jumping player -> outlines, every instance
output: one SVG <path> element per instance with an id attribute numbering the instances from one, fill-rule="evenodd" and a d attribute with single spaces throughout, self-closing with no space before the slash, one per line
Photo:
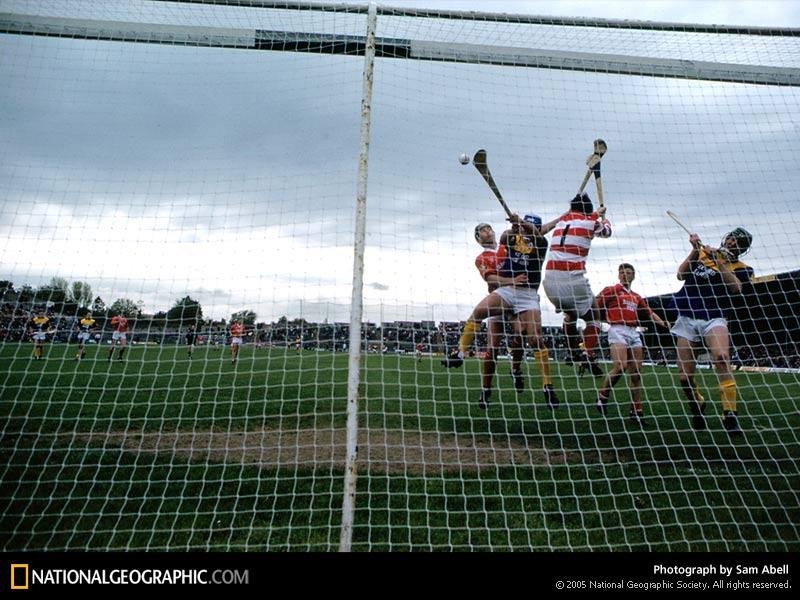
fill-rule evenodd
<path id="1" fill-rule="evenodd" d="M 618 268 L 618 284 L 604 288 L 596 298 L 597 306 L 610 326 L 608 337 L 613 364 L 611 370 L 605 376 L 597 401 L 597 407 L 603 416 L 607 414 L 607 404 L 612 388 L 627 370 L 632 404 L 631 405 L 630 417 L 634 423 L 645 425 L 641 401 L 641 367 L 643 360 L 643 345 L 641 337 L 636 328 L 639 323 L 639 310 L 646 312 L 658 326 L 669 328 L 668 324 L 653 312 L 642 297 L 630 289 L 635 276 L 635 269 L 630 263 L 621 263 Z"/>
<path id="2" fill-rule="evenodd" d="M 505 246 L 498 247 L 492 227 L 486 223 L 481 223 L 476 226 L 474 235 L 476 240 L 485 250 L 475 259 L 475 265 L 487 285 L 488 292 L 491 293 L 500 287 L 500 282 L 512 278 L 501 276 L 497 269 L 507 255 Z M 496 361 L 506 330 L 507 319 L 501 315 L 487 318 L 487 350 L 482 367 L 484 379 L 483 389 L 491 389 L 493 375 L 496 369 Z M 519 321 L 515 319 L 513 323 L 514 333 L 509 339 L 509 350 L 511 358 L 511 374 L 515 389 L 519 393 L 524 392 L 524 378 L 522 374 L 521 367 L 524 351 L 521 341 L 519 325 Z"/>
<path id="3" fill-rule="evenodd" d="M 753 269 L 738 259 L 751 248 L 752 235 L 743 228 L 739 227 L 725 235 L 720 249 L 702 244 L 697 234 L 690 234 L 691 252 L 678 268 L 677 278 L 685 282 L 683 288 L 673 296 L 673 303 L 679 315 L 671 330 L 676 339 L 681 387 L 689 402 L 694 430 L 706 429 L 705 415 L 706 403 L 694 382 L 695 363 L 695 347 L 702 341 L 710 353 L 717 376 L 723 412 L 724 428 L 732 435 L 741 435 L 741 430 L 738 422 L 736 400 L 737 395 L 736 384 L 730 365 L 730 346 L 728 329 L 725 314 L 732 304 L 731 296 L 742 292 L 743 283 L 749 282 L 754 273 Z"/>
<path id="4" fill-rule="evenodd" d="M 475 265 L 482 278 L 486 281 L 489 294 L 499 287 L 501 282 L 506 280 L 498 275 L 498 265 L 505 255 L 505 247 L 498 248 L 493 228 L 488 223 L 480 223 L 475 227 L 474 234 L 476 240 L 485 250 L 475 258 Z M 491 389 L 493 377 L 496 367 L 496 360 L 505 331 L 506 320 L 500 316 L 488 317 L 487 324 L 488 337 L 487 344 L 487 351 L 482 363 L 483 383 L 483 389 Z M 519 394 L 524 390 L 524 380 L 521 370 L 521 364 L 524 351 L 521 345 L 519 336 L 516 331 L 510 342 L 511 364 L 511 372 L 515 388 Z M 442 361 L 445 366 L 460 366 L 462 358 L 456 355 L 447 358 Z M 516 327 L 519 321 L 514 321 Z"/>
<path id="5" fill-rule="evenodd" d="M 604 373 L 594 361 L 593 350 L 597 345 L 600 329 L 596 303 L 586 276 L 586 260 L 594 237 L 607 238 L 612 234 L 611 225 L 605 217 L 606 208 L 602 206 L 595 212 L 591 200 L 586 193 L 577 195 L 571 200 L 569 211 L 543 226 L 541 230 L 543 235 L 554 229 L 549 257 L 542 286 L 548 298 L 559 312 L 564 313 L 564 330 L 574 363 L 589 369 L 594 376 L 600 376 Z M 577 321 L 580 317 L 586 321 L 583 343 L 585 350 L 580 349 L 580 337 L 577 327 Z"/>
<path id="6" fill-rule="evenodd" d="M 244 333 L 244 325 L 239 321 L 235 321 L 231 324 L 230 331 L 231 339 L 230 346 L 232 362 L 234 365 L 237 360 L 240 347 L 242 343 L 242 337 Z"/>
<path id="7" fill-rule="evenodd" d="M 128 329 L 128 318 L 120 314 L 115 316 L 111 320 L 111 325 L 114 330 L 112 334 L 112 343 L 108 355 L 108 363 L 112 361 L 115 346 L 119 346 L 118 360 L 122 360 L 125 349 Z"/>
<path id="8" fill-rule="evenodd" d="M 85 357 L 86 351 L 86 344 L 96 330 L 96 320 L 92 318 L 92 312 L 87 312 L 80 320 L 78 324 L 79 328 L 78 339 L 78 351 L 75 358 L 76 360 L 80 360 Z"/>
<path id="9" fill-rule="evenodd" d="M 531 348 L 537 348 L 536 359 L 542 375 L 543 394 L 548 407 L 555 408 L 559 402 L 551 383 L 549 371 L 549 357 L 541 333 L 541 316 L 538 291 L 541 274 L 541 266 L 547 251 L 547 242 L 540 234 L 541 219 L 537 215 L 529 214 L 522 219 L 514 213 L 509 217 L 512 227 L 501 235 L 500 243 L 502 260 L 497 267 L 496 282 L 499 286 L 479 303 L 466 323 L 459 344 L 459 355 L 447 358 L 453 363 L 446 366 L 458 366 L 482 320 L 488 317 L 512 314 L 517 318 L 520 333 L 527 337 Z M 480 407 L 487 408 L 491 395 L 491 386 L 495 363 L 493 355 L 484 365 Z M 490 348 L 489 354 L 494 354 L 494 349 Z M 514 371 L 519 376 L 519 366 Z M 515 377 L 515 387 L 519 388 Z"/>

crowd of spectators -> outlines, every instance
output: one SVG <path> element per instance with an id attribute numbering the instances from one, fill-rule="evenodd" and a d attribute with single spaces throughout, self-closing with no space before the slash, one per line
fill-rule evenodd
<path id="1" fill-rule="evenodd" d="M 363 341 L 365 351 L 380 353 L 436 353 L 445 354 L 457 346 L 464 322 L 398 321 L 379 324 L 365 323 Z M 349 346 L 350 328 L 348 323 L 314 323 L 299 319 L 292 321 L 282 320 L 278 322 L 250 324 L 245 327 L 244 343 L 262 347 L 284 347 L 300 350 L 316 349 L 346 353 Z M 781 368 L 800 368 L 800 344 L 761 344 L 756 338 L 753 344 L 739 346 L 733 354 L 733 365 Z M 25 306 L 6 303 L 0 305 L 0 340 L 10 342 L 24 342 L 29 340 L 29 322 L 41 307 Z M 170 324 L 154 327 L 152 321 L 132 319 L 130 337 L 132 343 L 183 345 L 188 323 Z M 49 341 L 57 343 L 76 343 L 79 316 L 62 315 L 48 309 L 44 312 L 50 319 L 51 334 Z M 675 350 L 669 335 L 646 335 L 646 359 L 656 364 L 675 363 Z M 197 325 L 197 345 L 227 345 L 230 340 L 229 327 L 223 322 L 204 322 Z M 569 354 L 566 339 L 560 327 L 543 327 L 543 338 L 554 360 L 566 360 Z M 111 340 L 110 315 L 98 316 L 93 343 L 104 344 Z M 474 351 L 479 353 L 485 350 L 487 343 L 486 323 L 475 336 Z M 600 359 L 607 358 L 607 344 L 605 336 L 601 334 Z"/>

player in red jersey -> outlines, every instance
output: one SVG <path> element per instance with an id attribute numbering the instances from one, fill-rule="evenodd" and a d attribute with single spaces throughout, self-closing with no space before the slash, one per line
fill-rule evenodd
<path id="1" fill-rule="evenodd" d="M 230 331 L 231 339 L 230 344 L 232 363 L 236 363 L 240 347 L 242 343 L 242 337 L 244 333 L 244 325 L 239 321 L 235 321 L 231 324 Z"/>
<path id="2" fill-rule="evenodd" d="M 629 386 L 632 404 L 630 417 L 637 424 L 644 425 L 643 411 L 641 403 L 641 378 L 640 371 L 643 358 L 643 346 L 640 334 L 636 329 L 639 324 L 639 311 L 644 311 L 658 326 L 669 328 L 668 324 L 653 312 L 641 296 L 630 289 L 635 276 L 635 269 L 630 263 L 621 263 L 618 268 L 619 284 L 604 288 L 596 298 L 597 306 L 610 326 L 608 337 L 613 365 L 606 375 L 597 399 L 597 407 L 603 416 L 607 414 L 607 404 L 612 388 L 627 370 L 629 378 Z"/>
<path id="3" fill-rule="evenodd" d="M 573 361 L 581 366 L 581 372 L 587 367 L 595 377 L 604 374 L 593 360 L 593 351 L 597 344 L 600 329 L 595 301 L 586 274 L 586 263 L 592 240 L 596 238 L 609 238 L 612 233 L 610 224 L 605 217 L 606 207 L 600 207 L 596 212 L 588 195 L 584 193 L 575 196 L 570 203 L 570 211 L 541 227 L 542 235 L 553 230 L 549 257 L 542 286 L 548 298 L 559 312 L 564 313 L 564 328 Z M 583 338 L 585 351 L 580 349 L 580 337 L 576 323 L 580 317 L 587 322 Z"/>
<path id="4" fill-rule="evenodd" d="M 475 240 L 485 249 L 475 260 L 475 264 L 481 276 L 487 283 L 487 289 L 490 294 L 500 287 L 500 282 L 506 280 L 500 276 L 498 270 L 499 266 L 506 258 L 506 246 L 498 246 L 493 228 L 488 223 L 480 223 L 475 228 Z M 490 389 L 496 367 L 496 360 L 506 329 L 507 318 L 503 316 L 495 316 L 487 318 L 487 350 L 482 367 L 484 389 Z M 510 338 L 509 350 L 511 357 L 511 373 L 516 391 L 521 394 L 524 390 L 524 379 L 521 371 L 521 367 L 524 351 L 521 342 L 518 319 L 514 319 L 514 334 Z"/>
<path id="5" fill-rule="evenodd" d="M 559 403 L 549 378 L 549 368 L 547 352 L 541 337 L 539 298 L 537 291 L 541 274 L 541 265 L 547 251 L 547 242 L 540 234 L 541 219 L 537 215 L 529 214 L 522 218 L 515 214 L 508 217 L 513 226 L 502 234 L 494 272 L 487 271 L 485 277 L 489 285 L 494 287 L 490 294 L 476 306 L 464 326 L 459 343 L 459 350 L 442 361 L 446 367 L 459 367 L 481 321 L 489 317 L 515 318 L 515 327 L 520 335 L 525 335 L 531 347 L 537 349 L 537 363 L 542 371 L 543 393 L 549 408 L 555 408 Z M 483 382 L 479 405 L 483 410 L 488 407 L 495 364 L 495 350 L 491 345 L 483 364 Z M 524 381 L 519 366 L 521 358 L 521 343 L 518 361 L 511 366 L 517 393 L 524 391 Z M 516 350 L 512 350 L 513 357 Z"/>
<path id="6" fill-rule="evenodd" d="M 126 341 L 128 329 L 128 318 L 120 314 L 115 316 L 111 320 L 111 325 L 114 330 L 112 334 L 112 343 L 108 355 L 108 362 L 112 361 L 115 346 L 119 346 L 118 360 L 122 360 L 123 355 L 126 345 Z"/>

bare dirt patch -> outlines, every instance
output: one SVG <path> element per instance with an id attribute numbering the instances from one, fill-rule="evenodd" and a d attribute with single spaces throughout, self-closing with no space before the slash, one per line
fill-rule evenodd
<path id="1" fill-rule="evenodd" d="M 174 432 L 95 432 L 75 436 L 92 445 L 120 448 L 129 452 L 164 454 L 183 457 L 195 462 L 219 462 L 249 465 L 267 469 L 280 468 L 321 468 L 344 469 L 346 453 L 346 433 L 344 429 L 283 431 L 269 430 L 242 432 L 186 431 Z M 510 438 L 440 434 L 378 429 L 361 430 L 358 440 L 358 471 L 415 474 L 474 472 L 513 466 L 517 467 L 596 463 L 606 462 L 614 458 L 598 452 L 590 455 L 575 452 L 551 451 L 543 447 L 532 447 Z"/>

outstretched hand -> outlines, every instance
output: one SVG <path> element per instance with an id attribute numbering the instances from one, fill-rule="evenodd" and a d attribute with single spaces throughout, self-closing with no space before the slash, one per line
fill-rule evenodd
<path id="1" fill-rule="evenodd" d="M 527 274 L 523 273 L 518 275 L 517 275 L 513 278 L 514 284 L 515 285 L 523 285 L 528 283 L 528 279 Z"/>

